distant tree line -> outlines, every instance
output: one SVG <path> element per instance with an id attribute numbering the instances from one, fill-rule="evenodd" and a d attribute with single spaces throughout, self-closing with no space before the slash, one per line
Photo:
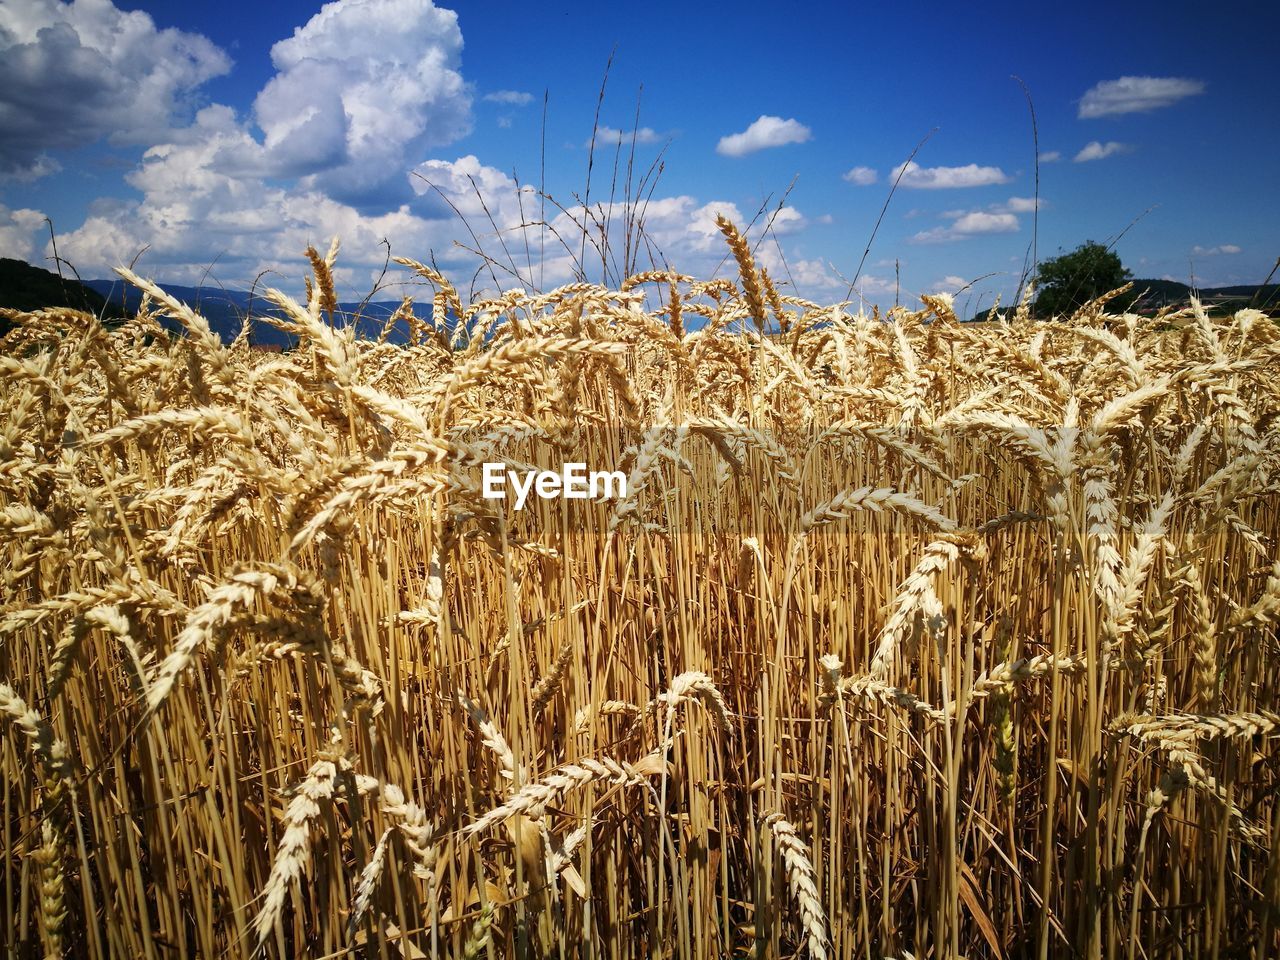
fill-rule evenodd
<path id="1" fill-rule="evenodd" d="M 1031 313 L 1038 318 L 1069 317 L 1085 304 L 1130 282 L 1132 275 L 1115 252 L 1107 246 L 1093 241 L 1087 241 L 1071 251 L 1043 261 L 1034 276 L 1035 292 Z M 1249 306 L 1267 309 L 1275 316 L 1280 304 L 1277 285 L 1245 285 L 1197 291 L 1185 284 L 1168 280 L 1138 279 L 1132 289 L 1109 302 L 1108 310 L 1147 312 L 1163 306 L 1184 306 L 1193 294 L 1212 299 L 1211 310 L 1231 312 Z M 1010 307 L 984 310 L 975 316 L 975 320 L 990 320 L 994 312 L 1006 312 Z"/>

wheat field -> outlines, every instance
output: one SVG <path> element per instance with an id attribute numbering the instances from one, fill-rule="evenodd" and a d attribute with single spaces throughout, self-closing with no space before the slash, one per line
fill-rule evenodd
<path id="1" fill-rule="evenodd" d="M 639 958 L 1274 957 L 1280 954 L 1280 649 L 1279 327 L 1256 310 L 1216 319 L 1197 308 L 1150 317 L 1109 313 L 1106 297 L 1054 322 L 1032 319 L 1026 301 L 989 324 L 960 324 L 946 295 L 885 313 L 782 296 L 728 222 L 722 224 L 739 275 L 703 283 L 665 270 L 632 276 L 615 291 L 587 283 L 468 302 L 431 266 L 401 261 L 434 290 L 432 316 L 462 318 L 452 329 L 417 317 L 409 300 L 391 322 L 405 337 L 361 340 L 333 317 L 336 248 L 310 255 L 306 302 L 270 293 L 298 348 L 277 356 L 217 338 L 203 318 L 144 279 L 144 309 L 118 329 L 66 308 L 18 315 L 0 356 L 0 757 L 3 806 L 0 940 L 11 957 L 546 957 Z M 628 474 L 627 496 L 609 501 L 530 500 L 523 511 L 480 495 L 480 463 L 553 468 L 570 459 Z"/>

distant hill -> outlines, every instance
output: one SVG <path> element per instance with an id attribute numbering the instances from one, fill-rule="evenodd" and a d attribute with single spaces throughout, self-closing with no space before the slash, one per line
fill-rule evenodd
<path id="1" fill-rule="evenodd" d="M 108 320 L 124 320 L 128 314 L 121 306 L 109 303 L 99 292 L 71 278 L 60 277 L 55 273 L 14 259 L 0 258 L 0 306 L 26 311 L 32 311 L 48 307 L 70 307 L 92 313 Z M 0 318 L 0 334 L 9 328 L 9 322 Z"/>
<path id="2" fill-rule="evenodd" d="M 167 283 L 160 279 L 159 285 L 169 294 L 191 307 L 207 319 L 211 329 L 229 344 L 240 332 L 246 315 L 254 318 L 250 330 L 250 342 L 259 345 L 287 348 L 293 346 L 295 338 L 259 318 L 266 316 L 279 316 L 280 312 L 261 294 L 218 287 L 190 287 Z M 379 337 L 386 320 L 401 306 L 398 301 L 347 302 L 339 303 L 338 323 L 355 323 L 360 336 Z M 87 280 L 87 285 L 112 302 L 131 312 L 136 311 L 142 300 L 142 292 L 121 280 L 100 280 Z M 388 338 L 390 342 L 403 342 L 408 335 L 402 323 Z M 424 319 L 430 316 L 431 304 L 417 304 L 414 311 Z"/>
<path id="3" fill-rule="evenodd" d="M 1193 293 L 1209 308 L 1218 312 L 1233 312 L 1251 305 L 1270 312 L 1274 317 L 1280 309 L 1280 285 L 1242 285 L 1195 289 L 1184 283 L 1160 279 L 1135 279 L 1132 293 L 1140 295 L 1132 309 L 1136 312 L 1151 312 L 1163 306 L 1180 306 L 1188 304 Z M 990 310 L 985 310 L 974 316 L 974 320 L 989 320 Z M 1010 308 L 1001 307 L 1002 313 Z"/>
<path id="4" fill-rule="evenodd" d="M 120 280 L 90 280 L 83 283 L 15 259 L 0 259 L 0 306 L 28 311 L 57 306 L 67 306 L 86 311 L 110 321 L 121 321 L 135 314 L 142 300 L 142 292 Z M 241 331 L 244 317 L 252 315 L 255 319 L 250 330 L 250 340 L 253 344 L 285 348 L 292 346 L 294 338 L 259 318 L 280 313 L 262 295 L 251 296 L 248 292 L 211 287 L 197 288 L 161 282 L 161 288 L 206 317 L 211 327 L 225 342 L 230 343 Z M 339 304 L 338 323 L 355 323 L 361 336 L 378 337 L 386 321 L 400 305 L 400 301 L 375 301 L 367 304 L 348 302 Z M 402 325 L 387 338 L 393 342 L 403 342 L 408 334 Z M 430 304 L 415 306 L 419 316 L 430 317 Z M 0 317 L 0 335 L 9 329 L 9 322 Z"/>

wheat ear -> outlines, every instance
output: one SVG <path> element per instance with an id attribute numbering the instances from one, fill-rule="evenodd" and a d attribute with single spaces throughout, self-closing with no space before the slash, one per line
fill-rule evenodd
<path id="1" fill-rule="evenodd" d="M 815 960 L 826 960 L 828 943 L 826 916 L 817 890 L 816 875 L 806 845 L 799 837 L 796 828 L 779 813 L 770 813 L 764 821 L 774 835 L 786 872 L 791 893 L 797 904 L 808 942 L 811 957 Z"/>

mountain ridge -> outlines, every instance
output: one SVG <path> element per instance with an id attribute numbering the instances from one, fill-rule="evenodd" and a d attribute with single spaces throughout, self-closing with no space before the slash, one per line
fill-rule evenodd
<path id="1" fill-rule="evenodd" d="M 296 338 L 261 320 L 263 316 L 279 316 L 280 312 L 264 295 L 242 290 L 206 286 L 194 287 L 155 281 L 164 291 L 203 315 L 218 336 L 228 343 L 240 334 L 245 316 L 253 317 L 249 341 L 256 346 L 287 348 L 294 344 Z M 387 319 L 402 305 L 397 301 L 345 301 L 338 304 L 338 316 L 345 322 L 354 322 L 361 337 L 378 337 Z M 137 311 L 143 296 L 142 291 L 122 280 L 93 279 L 85 284 L 111 303 L 119 304 L 130 313 Z M 388 341 L 398 343 L 407 339 L 407 331 L 400 329 L 391 331 Z M 431 311 L 430 304 L 415 305 L 415 311 L 424 311 L 428 319 Z"/>

